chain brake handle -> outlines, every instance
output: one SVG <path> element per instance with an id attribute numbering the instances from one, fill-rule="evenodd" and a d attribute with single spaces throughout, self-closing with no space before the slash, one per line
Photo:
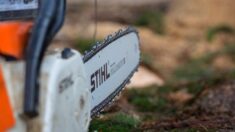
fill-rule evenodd
<path id="1" fill-rule="evenodd" d="M 24 114 L 29 117 L 31 118 L 35 117 L 39 114 L 38 110 L 39 98 L 39 86 L 40 88 L 39 79 L 41 63 L 46 50 L 53 38 L 60 29 L 62 26 L 64 22 L 66 9 L 66 0 L 41 0 L 40 2 L 40 6 L 38 12 L 38 16 L 35 21 L 34 27 L 33 27 L 31 36 L 27 47 L 25 56 L 26 64 L 25 82 L 24 99 Z"/>

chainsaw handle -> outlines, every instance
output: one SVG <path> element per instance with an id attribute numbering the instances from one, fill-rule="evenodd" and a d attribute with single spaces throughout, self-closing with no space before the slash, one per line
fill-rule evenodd
<path id="1" fill-rule="evenodd" d="M 66 1 L 67 0 L 42 0 L 40 4 L 40 8 L 32 33 L 26 52 L 26 68 L 25 81 L 24 102 L 24 114 L 30 117 L 34 117 L 38 115 L 39 114 L 37 108 L 38 108 L 39 96 L 39 79 L 41 63 L 45 52 L 51 41 L 63 24 L 65 15 Z"/>

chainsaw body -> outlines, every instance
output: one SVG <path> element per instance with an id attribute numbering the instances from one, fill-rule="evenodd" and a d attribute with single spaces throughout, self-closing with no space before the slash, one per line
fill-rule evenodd
<path id="1" fill-rule="evenodd" d="M 27 131 L 34 132 L 49 132 L 82 131 L 87 131 L 90 120 L 90 106 L 91 94 L 89 90 L 89 86 L 83 62 L 81 55 L 76 50 L 65 49 L 61 51 L 53 51 L 47 55 L 43 61 L 41 70 L 40 75 L 40 82 L 41 86 L 39 96 L 39 109 L 40 115 L 35 118 L 31 119 L 24 116 L 23 112 L 24 92 L 24 86 L 22 82 L 24 82 L 25 67 L 25 63 L 22 61 L 17 61 L 11 62 L 1 61 L 2 68 L 5 82 L 6 82 L 7 89 L 16 122 L 13 128 L 9 129 L 9 131 L 18 132 L 23 132 Z"/>

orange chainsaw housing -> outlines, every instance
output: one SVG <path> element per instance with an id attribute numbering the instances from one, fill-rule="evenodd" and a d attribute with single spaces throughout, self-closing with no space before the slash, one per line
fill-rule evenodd
<path id="1" fill-rule="evenodd" d="M 1 23 L 0 24 L 0 53 L 6 55 L 14 57 L 18 59 L 19 59 L 23 58 L 25 47 L 27 43 L 29 35 L 29 32 L 32 26 L 32 23 L 30 22 L 3 22 Z"/>
<path id="2" fill-rule="evenodd" d="M 24 54 L 25 48 L 28 40 L 30 29 L 31 31 L 32 23 L 30 22 L 0 22 L 0 54 L 13 57 L 17 59 L 22 59 L 24 56 Z M 0 65 L 0 114 L 0 132 L 4 132 L 13 127 L 15 124 L 14 114 L 11 106 L 10 99 L 8 95 L 1 67 Z"/>

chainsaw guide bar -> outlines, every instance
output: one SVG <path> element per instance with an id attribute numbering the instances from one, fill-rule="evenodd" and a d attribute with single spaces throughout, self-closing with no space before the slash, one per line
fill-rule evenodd
<path id="1" fill-rule="evenodd" d="M 91 64 L 86 64 L 93 58 L 95 58 L 96 54 L 100 54 L 98 53 L 103 51 L 102 50 L 106 48 L 107 46 L 112 45 L 112 43 L 119 39 L 126 36 L 127 35 L 134 34 L 136 35 L 138 40 L 138 44 L 136 46 L 136 54 L 137 52 L 139 57 L 140 56 L 139 41 L 139 37 L 138 33 L 135 28 L 129 27 L 124 30 L 120 30 L 112 35 L 108 35 L 104 40 L 103 42 L 98 42 L 91 47 L 93 48 L 89 51 L 85 51 L 83 58 L 84 64 L 88 66 Z M 108 94 L 110 95 L 108 96 L 97 105 L 92 107 L 91 112 L 91 117 L 95 117 L 99 115 L 101 111 L 108 106 L 112 105 L 112 104 L 115 100 L 116 97 L 121 93 L 125 86 L 129 83 L 131 78 L 138 69 L 138 68 L 140 61 L 140 57 L 138 61 L 131 71 L 127 76 L 118 87 L 115 87 L 115 90 Z M 92 95 L 96 93 L 92 93 L 94 92 L 91 89 Z M 126 45 L 128 45 L 128 42 L 126 42 Z M 94 96 L 96 96 L 95 94 Z"/>

